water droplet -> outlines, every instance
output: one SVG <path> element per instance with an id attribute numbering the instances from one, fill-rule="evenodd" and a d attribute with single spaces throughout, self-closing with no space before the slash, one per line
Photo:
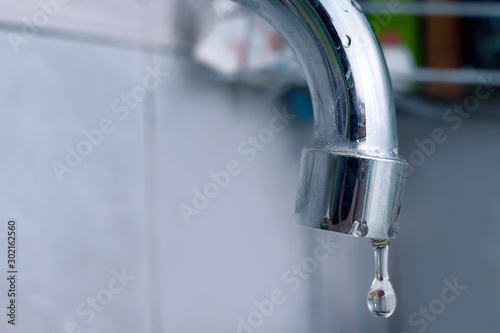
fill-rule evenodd
<path id="1" fill-rule="evenodd" d="M 349 233 L 356 237 L 365 237 L 368 233 L 368 227 L 367 222 L 363 219 L 359 219 L 355 221 L 354 220 L 352 227 Z"/>
<path id="2" fill-rule="evenodd" d="M 346 35 L 346 37 L 343 43 L 343 46 L 347 49 L 351 46 L 352 40 L 350 36 Z"/>
<path id="3" fill-rule="evenodd" d="M 361 12 L 362 14 L 363 10 L 360 4 L 355 0 L 351 0 L 351 2 L 354 8 L 355 8 L 360 12 Z"/>
<path id="4" fill-rule="evenodd" d="M 385 318 L 390 316 L 395 312 L 397 302 L 394 290 L 389 280 L 388 269 L 388 262 L 389 240 L 385 240 L 383 241 L 373 241 L 373 244 L 375 252 L 375 278 L 368 293 L 367 302 L 368 307 L 372 314 L 376 316 Z"/>

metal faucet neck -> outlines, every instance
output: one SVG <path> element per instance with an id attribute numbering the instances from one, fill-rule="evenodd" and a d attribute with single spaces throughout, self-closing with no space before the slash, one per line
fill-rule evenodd
<path id="1" fill-rule="evenodd" d="M 393 97 L 388 71 L 377 40 L 359 5 L 353 0 L 234 0 L 252 9 L 266 19 L 285 37 L 301 63 L 308 82 L 314 106 L 315 120 L 315 147 L 303 150 L 302 165 L 296 209 L 299 223 L 317 228 L 327 229 L 356 236 L 377 239 L 390 238 L 397 233 L 397 220 L 403 181 L 404 163 L 398 160 L 398 148 Z"/>

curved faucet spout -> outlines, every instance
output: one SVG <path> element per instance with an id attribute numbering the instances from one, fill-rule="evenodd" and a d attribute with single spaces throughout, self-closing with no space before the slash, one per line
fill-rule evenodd
<path id="1" fill-rule="evenodd" d="M 394 107 L 391 88 L 386 66 L 377 41 L 359 6 L 349 0 L 236 0 L 254 10 L 270 22 L 285 37 L 296 54 L 306 74 L 314 105 L 315 119 L 316 148 L 342 152 L 348 152 L 378 157 L 397 158 L 397 136 L 395 128 Z"/>
<path id="2" fill-rule="evenodd" d="M 314 106 L 315 122 L 315 147 L 303 150 L 302 163 L 296 209 L 298 222 L 305 225 L 373 239 L 387 239 L 396 234 L 405 163 L 398 160 L 398 148 L 393 97 L 388 71 L 378 43 L 359 5 L 353 0 L 234 0 L 252 9 L 266 19 L 285 37 L 300 61 L 307 78 Z"/>

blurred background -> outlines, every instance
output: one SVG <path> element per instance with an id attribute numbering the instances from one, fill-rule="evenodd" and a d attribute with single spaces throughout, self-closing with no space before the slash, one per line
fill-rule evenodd
<path id="1" fill-rule="evenodd" d="M 500 1 L 359 1 L 381 43 L 394 85 L 401 155 L 410 164 L 398 238 L 391 243 L 390 275 L 398 297 L 398 308 L 390 319 L 375 319 L 366 308 L 366 295 L 374 275 L 371 242 L 296 226 L 293 216 L 301 147 L 308 147 L 313 139 L 313 117 L 309 93 L 300 65 L 284 40 L 263 19 L 227 0 L 136 0 L 80 1 L 74 0 L 0 1 L 0 157 L 0 259 L 1 274 L 7 275 L 7 221 L 15 218 L 18 224 L 18 283 L 16 327 L 7 323 L 8 281 L 0 278 L 1 332 L 197 332 L 216 333 L 291 332 L 499 332 L 500 307 L 500 223 L 500 148 Z M 283 130 L 258 140 L 278 115 L 288 114 Z M 323 262 L 314 258 L 319 246 L 328 256 Z"/>

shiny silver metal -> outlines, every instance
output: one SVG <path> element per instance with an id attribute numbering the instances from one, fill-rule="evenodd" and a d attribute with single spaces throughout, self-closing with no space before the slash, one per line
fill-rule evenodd
<path id="1" fill-rule="evenodd" d="M 398 217 L 403 179 L 402 175 L 405 164 L 399 160 L 393 96 L 388 71 L 377 40 L 359 5 L 353 0 L 234 0 L 252 9 L 271 23 L 287 40 L 301 63 L 307 78 L 314 106 L 315 118 L 315 142 L 313 148 L 304 150 L 297 202 L 297 219 L 300 224 L 375 239 L 383 239 L 395 236 L 395 224 Z"/>
<path id="2" fill-rule="evenodd" d="M 392 160 L 373 158 L 368 158 L 352 155 L 333 154 L 320 150 L 304 149 L 302 157 L 301 173 L 296 206 L 296 213 L 301 224 L 352 235 L 358 237 L 365 237 L 378 240 L 394 237 L 399 233 L 397 222 L 400 208 L 403 182 L 403 173 L 404 163 Z"/>

